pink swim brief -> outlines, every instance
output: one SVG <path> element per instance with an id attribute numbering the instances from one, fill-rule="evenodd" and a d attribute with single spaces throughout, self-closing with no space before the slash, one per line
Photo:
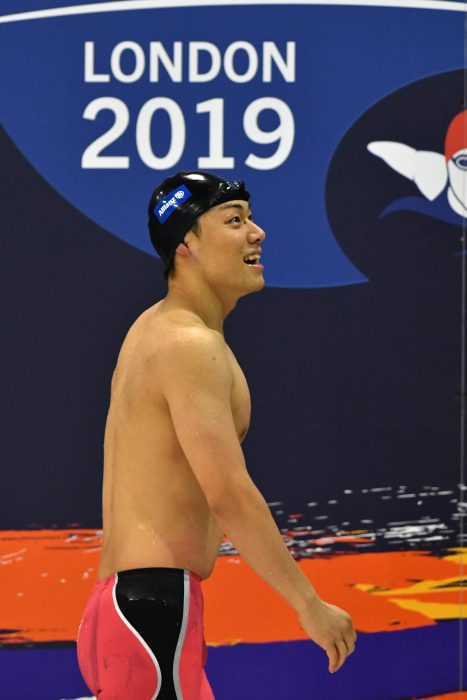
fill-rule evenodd
<path id="1" fill-rule="evenodd" d="M 163 568 L 136 569 L 120 572 L 97 581 L 86 606 L 80 626 L 77 647 L 80 670 L 89 688 L 98 700 L 210 700 L 215 700 L 204 670 L 207 654 L 203 626 L 203 600 L 200 577 L 187 569 Z"/>

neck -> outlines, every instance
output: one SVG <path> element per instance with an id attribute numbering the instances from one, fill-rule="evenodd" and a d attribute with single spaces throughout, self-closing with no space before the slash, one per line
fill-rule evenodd
<path id="1" fill-rule="evenodd" d="M 237 299 L 228 299 L 225 295 L 221 296 L 212 290 L 204 281 L 196 279 L 183 279 L 175 277 L 169 281 L 169 290 L 164 303 L 173 308 L 178 308 L 190 311 L 198 316 L 210 328 L 219 332 L 223 335 L 223 328 L 224 320 L 236 305 Z"/>

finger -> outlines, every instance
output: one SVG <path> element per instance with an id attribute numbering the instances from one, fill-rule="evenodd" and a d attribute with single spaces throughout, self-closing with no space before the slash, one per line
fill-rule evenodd
<path id="1" fill-rule="evenodd" d="M 333 651 L 333 661 L 330 665 L 329 669 L 331 673 L 337 672 L 342 665 L 346 657 L 346 649 L 342 642 L 337 642 L 339 643 L 334 643 L 332 647 Z"/>
<path id="2" fill-rule="evenodd" d="M 340 669 L 344 663 L 348 655 L 348 649 L 346 643 L 344 639 L 343 639 L 339 642 L 338 642 L 337 646 L 339 653 L 339 661 L 338 666 L 336 670 Z"/>
<path id="3" fill-rule="evenodd" d="M 328 656 L 329 662 L 329 672 L 333 673 L 338 668 L 339 655 L 338 651 L 334 644 L 332 645 L 325 650 Z"/>
<path id="4" fill-rule="evenodd" d="M 351 629 L 345 634 L 344 639 L 347 649 L 347 655 L 348 655 L 352 654 L 355 650 L 356 641 L 357 637 L 356 633 L 353 627 L 351 627 Z"/>

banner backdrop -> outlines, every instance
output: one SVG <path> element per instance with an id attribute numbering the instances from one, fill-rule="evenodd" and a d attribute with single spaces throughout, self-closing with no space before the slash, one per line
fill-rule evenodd
<path id="1" fill-rule="evenodd" d="M 212 577 L 204 583 L 209 677 L 218 700 L 306 699 L 387 700 L 438 698 L 461 700 L 465 688 L 462 605 L 465 498 L 465 348 L 462 344 L 466 260 L 467 156 L 464 3 L 445 0 L 326 2 L 245 2 L 127 0 L 80 5 L 6 0 L 0 22 L 1 103 L 2 363 L 3 487 L 0 491 L 1 689 L 5 700 L 66 700 L 91 696 L 79 674 L 74 646 L 80 615 L 95 579 L 101 542 L 102 443 L 111 375 L 124 334 L 138 314 L 166 294 L 161 264 L 151 249 L 145 224 L 149 193 L 165 176 L 179 170 L 203 169 L 246 181 L 255 220 L 267 231 L 263 256 L 267 288 L 260 294 L 242 299 L 226 323 L 226 336 L 249 380 L 253 404 L 252 425 L 244 446 L 250 474 L 265 496 L 289 549 L 324 598 L 350 611 L 359 634 L 357 650 L 338 674 L 329 675 L 324 653 L 305 637 L 292 610 L 247 567 L 226 538 Z"/>

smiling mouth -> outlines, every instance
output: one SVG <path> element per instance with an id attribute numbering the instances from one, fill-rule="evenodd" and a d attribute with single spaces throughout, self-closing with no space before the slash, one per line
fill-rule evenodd
<path id="1" fill-rule="evenodd" d="M 260 255 L 259 254 L 255 254 L 244 258 L 244 263 L 250 266 L 257 267 L 263 267 L 263 266 L 259 264 L 260 259 Z"/>
<path id="2" fill-rule="evenodd" d="M 255 262 L 247 263 L 245 260 L 245 265 L 248 265 L 248 267 L 252 267 L 257 270 L 264 270 L 264 266 L 259 262 Z"/>

